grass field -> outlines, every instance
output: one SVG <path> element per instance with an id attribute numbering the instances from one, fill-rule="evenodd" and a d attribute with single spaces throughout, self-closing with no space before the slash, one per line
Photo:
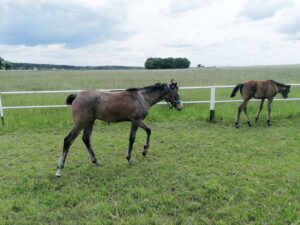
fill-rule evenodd
<path id="1" fill-rule="evenodd" d="M 140 153 L 146 136 L 141 129 L 138 133 L 133 152 L 134 165 L 129 166 L 125 160 L 130 124 L 126 123 L 108 125 L 100 121 L 96 123 L 92 140 L 97 157 L 102 164 L 100 168 L 94 167 L 89 161 L 88 155 L 80 138 L 76 140 L 70 151 L 62 177 L 58 179 L 54 176 L 58 159 L 61 153 L 62 141 L 71 127 L 70 109 L 45 109 L 5 110 L 6 127 L 0 127 L 0 224 L 279 224 L 300 224 L 300 132 L 300 113 L 299 102 L 273 102 L 273 124 L 270 128 L 265 123 L 266 111 L 262 112 L 260 121 L 249 129 L 245 124 L 245 119 L 242 115 L 242 126 L 238 131 L 233 125 L 238 104 L 220 104 L 216 106 L 216 120 L 214 124 L 208 123 L 209 105 L 186 105 L 184 111 L 169 110 L 166 105 L 154 106 L 145 122 L 152 128 L 152 138 L 148 155 L 144 159 Z M 13 71 L 0 73 L 0 91 L 118 88 L 141 87 L 157 82 L 168 82 L 172 77 L 182 86 L 235 84 L 248 79 L 273 79 L 286 83 L 300 83 L 300 66 L 288 67 L 262 67 L 148 71 L 138 70 L 132 71 Z M 67 94 L 50 95 L 2 96 L 3 105 L 20 105 L 63 104 Z M 207 100 L 210 96 L 208 91 L 182 91 L 182 100 Z M 217 99 L 227 99 L 231 90 L 226 89 L 217 91 Z M 252 121 L 258 106 L 253 102 L 248 106 Z M 294 88 L 289 97 L 300 97 L 300 88 Z"/>

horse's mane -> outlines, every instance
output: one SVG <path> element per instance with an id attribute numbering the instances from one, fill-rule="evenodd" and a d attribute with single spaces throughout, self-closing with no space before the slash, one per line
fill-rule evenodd
<path id="1" fill-rule="evenodd" d="M 165 88 L 166 84 L 165 83 L 161 84 L 163 83 L 156 83 L 156 84 L 149 86 L 148 86 L 141 88 L 132 88 L 126 89 L 126 91 L 131 92 L 137 91 L 140 90 L 145 90 L 146 92 L 150 92 L 158 90 L 163 90 Z"/>
<path id="2" fill-rule="evenodd" d="M 276 85 L 281 86 L 287 86 L 285 84 L 277 82 L 278 81 L 270 80 L 271 81 L 275 83 Z"/>

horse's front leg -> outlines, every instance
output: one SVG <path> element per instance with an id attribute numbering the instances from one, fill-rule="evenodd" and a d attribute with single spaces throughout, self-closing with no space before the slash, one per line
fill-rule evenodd
<path id="1" fill-rule="evenodd" d="M 91 143 L 91 136 L 94 123 L 94 121 L 92 121 L 84 130 L 84 132 L 82 138 L 83 141 L 85 145 L 88 152 L 89 152 L 92 163 L 93 163 L 97 166 L 101 166 L 100 165 L 97 160 L 93 149 Z"/>
<path id="2" fill-rule="evenodd" d="M 267 123 L 270 127 L 271 123 L 271 106 L 273 99 L 268 99 L 268 112 L 267 119 Z"/>
<path id="3" fill-rule="evenodd" d="M 133 163 L 131 159 L 131 154 L 133 145 L 135 140 L 136 134 L 137 131 L 139 126 L 138 123 L 134 122 L 132 122 L 131 127 L 130 135 L 129 140 L 128 150 L 126 156 L 127 161 L 128 159 L 129 164 L 132 164 Z"/>
<path id="4" fill-rule="evenodd" d="M 151 133 L 151 129 L 143 122 L 145 121 L 140 121 L 140 127 L 145 130 L 145 131 L 147 135 L 146 142 L 144 146 L 144 148 L 142 152 L 142 155 L 145 156 L 146 156 L 148 148 L 149 148 L 150 139 Z"/>

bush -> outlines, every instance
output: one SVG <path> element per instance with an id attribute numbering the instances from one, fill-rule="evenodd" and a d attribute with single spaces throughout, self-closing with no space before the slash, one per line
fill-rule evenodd
<path id="1" fill-rule="evenodd" d="M 8 70 L 12 68 L 12 65 L 7 61 L 5 61 L 1 56 L 0 59 L 0 70 L 3 69 Z"/>
<path id="2" fill-rule="evenodd" d="M 148 69 L 167 69 L 184 68 L 189 68 L 190 64 L 190 61 L 186 58 L 175 58 L 170 57 L 166 58 L 148 58 L 145 63 L 145 68 Z"/>

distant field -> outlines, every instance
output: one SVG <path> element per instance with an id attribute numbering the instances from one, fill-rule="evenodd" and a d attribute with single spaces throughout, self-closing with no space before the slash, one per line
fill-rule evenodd
<path id="1" fill-rule="evenodd" d="M 88 71 L 9 71 L 0 73 L 0 91 L 50 90 L 101 89 L 139 87 L 147 86 L 159 82 L 168 82 L 173 78 L 178 82 L 179 86 L 194 86 L 234 84 L 250 79 L 273 79 L 285 83 L 300 83 L 300 66 L 291 66 L 287 67 L 252 67 L 230 68 L 209 68 L 182 70 L 144 70 Z M 44 126 L 48 127 L 53 125 L 62 126 L 70 125 L 70 109 L 29 109 L 25 110 L 5 110 L 6 123 L 11 126 L 34 126 L 39 127 Z M 2 96 L 2 101 L 5 106 L 23 105 L 31 105 L 64 104 L 67 94 L 36 94 L 34 95 L 8 95 Z M 207 121 L 209 116 L 209 104 L 200 105 L 186 106 L 186 110 L 181 113 L 175 114 L 176 120 L 197 120 Z M 297 109 L 298 102 L 280 103 L 274 103 L 273 117 L 283 117 L 287 118 L 300 115 L 300 113 Z M 238 103 L 233 104 L 218 104 L 216 107 L 216 121 L 228 122 L 232 123 Z M 210 96 L 209 90 L 185 90 L 180 92 L 182 100 L 209 100 Z M 167 106 L 155 106 L 147 120 L 151 121 L 168 120 L 173 120 L 174 116 L 170 116 Z M 216 94 L 218 99 L 228 99 L 231 89 L 218 89 Z M 255 114 L 259 103 L 251 103 L 249 107 L 250 114 Z M 290 97 L 300 97 L 300 87 L 292 89 Z M 239 95 L 235 99 L 240 99 Z"/>
<path id="2" fill-rule="evenodd" d="M 269 127 L 265 121 L 266 113 L 264 108 L 260 121 L 250 128 L 246 127 L 244 115 L 241 118 L 242 126 L 239 130 L 234 127 L 234 120 L 238 104 L 217 104 L 216 109 L 216 120 L 214 124 L 208 123 L 209 113 L 209 105 L 186 105 L 182 112 L 171 110 L 165 105 L 154 106 L 145 122 L 153 129 L 148 157 L 143 158 L 140 152 L 147 136 L 139 129 L 133 151 L 134 166 L 129 166 L 125 159 L 130 127 L 129 123 L 108 124 L 101 122 L 96 123 L 92 139 L 92 143 L 102 167 L 96 168 L 89 161 L 88 156 L 80 137 L 76 140 L 70 151 L 62 177 L 58 179 L 54 176 L 57 164 L 62 148 L 62 142 L 72 125 L 70 108 L 48 109 L 4 110 L 6 126 L 0 128 L 0 224 L 126 224 L 130 225 L 151 224 L 206 224 L 210 225 L 245 224 L 300 224 L 300 109 L 299 102 L 273 102 L 273 125 Z M 0 72 L 0 91 L 86 89 L 143 87 L 159 82 L 169 82 L 172 77 L 178 82 L 179 86 L 193 86 L 235 84 L 250 79 L 272 79 L 285 83 L 300 83 L 300 66 L 277 67 L 211 68 L 181 70 L 171 70 L 149 71 L 142 70 L 110 71 L 14 71 Z M 64 104 L 67 94 L 40 94 L 38 95 L 16 95 L 2 96 L 3 105 L 29 105 Z M 209 91 L 181 91 L 182 100 L 209 100 Z M 217 99 L 228 99 L 231 89 L 217 90 Z M 249 105 L 249 113 L 252 120 L 259 104 L 254 102 Z M 290 97 L 300 97 L 300 88 L 293 88 Z"/>
<path id="3" fill-rule="evenodd" d="M 92 71 L 12 71 L 0 72 L 1 82 L 0 91 L 22 90 L 49 90 L 72 89 L 88 89 L 111 88 L 120 88 L 144 86 L 157 82 L 166 82 L 173 78 L 182 86 L 235 84 L 243 80 L 252 79 L 275 79 L 281 82 L 299 82 L 300 69 L 300 65 L 298 66 L 268 67 L 246 67 L 208 68 L 181 70 L 124 70 Z"/>

